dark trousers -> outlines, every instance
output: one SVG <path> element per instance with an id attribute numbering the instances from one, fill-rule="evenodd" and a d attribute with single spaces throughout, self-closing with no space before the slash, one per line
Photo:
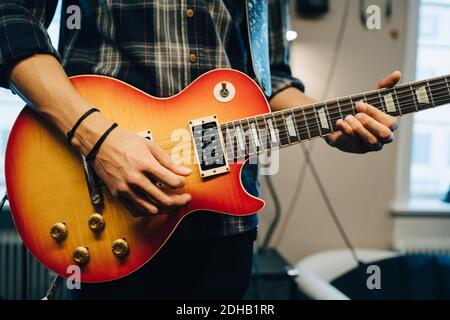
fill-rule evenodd
<path id="1" fill-rule="evenodd" d="M 111 282 L 96 284 L 90 284 L 82 283 L 81 290 L 74 290 L 74 298 L 79 299 L 242 299 L 249 285 L 251 276 L 253 251 L 253 244 L 256 237 L 256 230 L 237 235 L 219 238 L 198 240 L 190 240 L 175 238 L 170 239 L 155 257 L 148 263 L 140 269 L 127 277 Z"/>

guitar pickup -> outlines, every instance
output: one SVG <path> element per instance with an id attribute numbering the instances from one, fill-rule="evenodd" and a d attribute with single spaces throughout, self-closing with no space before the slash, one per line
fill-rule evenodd
<path id="1" fill-rule="evenodd" d="M 194 145 L 195 156 L 199 169 L 201 178 L 204 179 L 213 176 L 226 173 L 230 171 L 223 140 L 222 132 L 218 123 L 216 116 L 210 116 L 208 117 L 189 121 L 189 125 Z"/>

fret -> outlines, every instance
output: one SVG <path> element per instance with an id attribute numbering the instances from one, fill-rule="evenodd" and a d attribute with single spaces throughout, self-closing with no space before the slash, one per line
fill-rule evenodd
<path id="1" fill-rule="evenodd" d="M 352 96 L 349 97 L 351 106 L 352 107 L 353 115 L 356 115 L 357 113 L 357 112 L 354 102 L 352 98 Z"/>
<path id="2" fill-rule="evenodd" d="M 399 116 L 398 108 L 399 110 L 398 102 L 397 100 L 397 105 L 394 99 L 393 90 L 391 89 L 382 89 L 381 91 L 380 89 L 380 94 L 382 97 L 383 102 L 384 100 L 385 112 L 393 116 Z"/>
<path id="3" fill-rule="evenodd" d="M 293 142 L 291 139 L 291 133 L 292 135 L 295 130 L 293 130 L 292 125 L 291 118 L 286 118 L 284 109 L 283 111 L 280 111 L 281 118 L 285 129 L 284 135 L 286 136 L 289 142 L 288 144 L 290 145 L 294 143 Z"/>
<path id="4" fill-rule="evenodd" d="M 328 115 L 327 116 L 328 111 L 326 105 L 322 104 L 320 104 L 314 106 L 315 114 L 318 121 L 319 128 L 322 136 L 328 135 L 328 134 L 332 133 L 331 122 Z"/>
<path id="5" fill-rule="evenodd" d="M 297 129 L 300 140 L 305 141 L 311 139 L 308 129 L 304 112 L 303 107 L 301 107 L 293 109 L 293 112 Z"/>
<path id="6" fill-rule="evenodd" d="M 342 98 L 344 99 L 339 99 L 338 102 L 340 104 L 341 108 L 342 119 L 344 119 L 348 116 L 350 115 L 354 115 L 354 112 L 351 100 L 348 98 Z M 351 109 L 350 107 L 351 105 Z"/>
<path id="7" fill-rule="evenodd" d="M 419 110 L 425 110 L 434 107 L 434 106 L 430 101 L 429 89 L 427 84 L 422 81 L 418 81 L 420 82 L 411 83 L 412 91 L 413 94 L 417 100 L 418 111 Z"/>
<path id="8" fill-rule="evenodd" d="M 427 83 L 428 90 L 431 102 L 433 106 L 437 106 L 436 105 L 434 101 L 432 89 L 430 85 L 429 81 L 425 82 Z"/>
<path id="9" fill-rule="evenodd" d="M 308 135 L 309 139 L 312 139 L 313 136 L 311 134 L 308 123 L 307 118 L 306 111 L 305 113 L 305 108 L 302 108 L 303 115 L 306 127 L 306 128 Z"/>
<path id="10" fill-rule="evenodd" d="M 383 110 L 383 104 L 381 103 L 380 96 L 378 92 L 379 91 L 373 91 L 364 95 L 365 101 L 367 104 L 371 105 L 380 110 Z"/>
<path id="11" fill-rule="evenodd" d="M 340 117 L 342 117 L 339 119 L 344 119 L 344 118 L 340 104 L 338 99 L 334 101 L 336 101 L 336 104 L 339 110 Z"/>
<path id="12" fill-rule="evenodd" d="M 400 114 L 405 114 L 410 112 L 409 109 L 412 105 L 411 98 L 411 91 L 408 86 L 402 85 L 400 86 L 395 87 L 395 93 L 397 104 L 399 111 Z"/>
<path id="13" fill-rule="evenodd" d="M 369 103 L 367 98 L 366 93 L 363 93 L 363 97 L 362 101 L 367 104 L 372 104 L 370 103 Z"/>
<path id="14" fill-rule="evenodd" d="M 364 97 L 363 95 L 360 94 L 356 95 L 350 96 L 350 100 L 351 100 L 355 116 L 358 112 L 359 113 L 357 109 L 357 105 L 361 102 L 363 101 Z"/>
<path id="15" fill-rule="evenodd" d="M 265 114 L 264 117 L 266 120 L 269 132 L 271 144 L 273 146 L 277 146 L 280 144 L 279 140 L 279 133 L 278 129 L 274 126 L 274 123 L 273 114 L 268 114 L 267 117 L 270 119 L 266 119 L 266 116 Z"/>
<path id="16" fill-rule="evenodd" d="M 381 94 L 381 90 L 377 90 L 377 93 L 380 105 L 380 110 L 384 112 L 384 113 L 388 113 L 387 109 L 385 107 L 384 100 Z"/>
<path id="17" fill-rule="evenodd" d="M 410 95 L 411 95 L 414 102 L 414 107 L 416 112 L 419 111 L 418 102 L 411 84 L 409 84 L 410 91 Z"/>
<path id="18" fill-rule="evenodd" d="M 326 103 L 325 104 L 331 127 L 332 132 L 334 132 L 339 131 L 338 126 L 337 128 L 336 122 L 341 119 L 342 119 L 342 114 L 339 106 L 337 100 L 333 100 L 335 101 L 330 101 Z"/>
<path id="19" fill-rule="evenodd" d="M 300 141 L 297 127 L 296 127 L 294 114 L 292 109 L 290 110 L 286 110 L 285 112 L 289 115 L 285 116 L 287 128 L 288 128 L 288 132 L 290 140 L 291 143 L 295 143 Z"/>
<path id="20" fill-rule="evenodd" d="M 228 123 L 227 124 L 227 134 L 226 147 L 229 161 L 230 160 L 234 160 L 237 156 L 236 152 L 237 150 L 237 141 L 235 135 L 236 130 L 232 122 Z"/>
<path id="21" fill-rule="evenodd" d="M 444 76 L 445 81 L 448 91 L 449 97 L 450 95 L 450 87 L 449 83 L 448 78 L 447 76 Z"/>
<path id="22" fill-rule="evenodd" d="M 251 121 L 252 118 L 255 120 L 254 116 L 250 118 L 247 119 L 247 120 L 249 124 L 249 131 L 251 138 L 251 146 L 253 146 L 255 154 L 256 152 L 257 154 L 260 149 L 261 149 L 260 136 L 258 132 L 257 127 L 254 121 Z"/>
<path id="23" fill-rule="evenodd" d="M 285 124 L 285 121 L 283 117 L 281 112 L 278 111 L 273 114 L 274 116 L 274 125 L 276 129 L 278 129 L 279 138 L 280 146 L 286 146 L 290 144 L 290 141 L 288 135 L 287 128 Z"/>
<path id="24" fill-rule="evenodd" d="M 331 120 L 330 108 L 329 107 L 326 102 L 323 103 L 324 109 L 324 111 L 326 115 L 329 126 L 330 133 L 332 133 L 336 131 L 333 128 L 333 124 Z"/>
<path id="25" fill-rule="evenodd" d="M 446 80 L 446 77 L 438 77 L 440 78 L 433 79 L 428 82 L 429 86 L 430 97 L 432 101 L 432 102 L 435 107 L 446 103 L 450 100 L 450 97 L 448 88 L 448 84 Z"/>
<path id="26" fill-rule="evenodd" d="M 246 144 L 247 152 L 247 156 L 254 153 L 254 148 L 252 132 L 250 125 L 249 118 L 245 118 L 247 119 L 241 119 L 242 124 L 243 122 L 244 135 Z"/>
<path id="27" fill-rule="evenodd" d="M 397 103 L 397 106 L 398 112 L 401 117 L 402 113 L 402 107 L 399 102 L 398 97 L 397 90 L 396 92 L 396 87 L 394 87 L 392 88 L 394 100 L 394 103 L 396 99 Z"/>
<path id="28" fill-rule="evenodd" d="M 261 151 L 265 151 L 270 149 L 269 144 L 270 139 L 269 134 L 264 116 L 255 116 L 257 131 L 260 138 L 261 146 Z"/>
<path id="29" fill-rule="evenodd" d="M 290 109 L 291 115 L 293 119 L 294 126 L 296 130 L 296 134 L 298 139 L 298 142 L 301 142 L 301 136 L 300 131 L 298 125 L 296 113 L 296 109 L 298 108 L 292 108 L 294 109 Z"/>
<path id="30" fill-rule="evenodd" d="M 359 102 L 364 102 L 364 99 L 365 95 L 363 94 L 359 94 L 351 96 L 352 101 L 353 100 L 355 107 L 355 113 L 357 113 L 356 106 Z"/>
<path id="31" fill-rule="evenodd" d="M 235 130 L 236 146 L 236 155 L 237 159 L 241 160 L 247 156 L 247 149 L 246 142 L 245 133 L 242 122 L 239 119 L 238 121 L 234 123 Z"/>
<path id="32" fill-rule="evenodd" d="M 307 125 L 309 129 L 309 132 L 312 138 L 317 137 L 322 135 L 320 129 L 319 124 L 314 107 L 315 106 L 309 106 L 311 107 L 306 107 L 305 106 L 304 111 L 306 115 L 306 119 Z"/>

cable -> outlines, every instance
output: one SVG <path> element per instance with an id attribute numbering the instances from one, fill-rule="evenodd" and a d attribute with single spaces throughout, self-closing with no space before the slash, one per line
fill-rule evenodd
<path id="1" fill-rule="evenodd" d="M 341 50 L 346 28 L 347 27 L 351 2 L 350 0 L 346 0 L 344 7 L 342 16 L 339 27 L 337 38 L 334 47 L 334 53 L 332 57 L 329 71 L 326 80 L 323 92 L 321 98 L 322 101 L 326 100 L 330 91 L 337 67 L 339 55 Z M 308 162 L 304 162 L 300 170 L 299 175 L 298 182 L 294 190 L 293 196 L 289 206 L 286 217 L 283 222 L 275 244 L 278 245 L 283 241 L 286 229 L 292 217 L 301 194 L 303 185 L 306 177 L 306 170 L 308 166 Z M 316 141 L 312 141 L 306 148 L 301 144 L 303 152 L 308 154 L 310 158 L 310 153 L 313 149 Z"/>
<path id="2" fill-rule="evenodd" d="M 0 202 L 0 213 L 3 208 L 7 200 L 7 195 L 5 192 L 5 194 Z"/>
<path id="3" fill-rule="evenodd" d="M 359 266 L 362 264 L 356 253 L 355 249 L 346 233 L 333 205 L 324 187 L 313 162 L 310 157 L 310 155 L 302 144 L 302 148 L 304 152 L 305 157 L 318 188 L 330 214 L 340 234 L 349 250 L 350 250 L 353 257 Z"/>
<path id="4" fill-rule="evenodd" d="M 345 231 L 327 192 L 324 187 L 310 155 L 309 151 L 301 143 L 301 147 L 307 163 L 311 171 L 313 177 L 330 214 L 337 228 L 347 247 L 350 251 L 353 258 L 358 265 L 363 265 L 359 258 L 354 247 Z M 334 51 L 330 72 L 328 76 L 325 88 L 323 93 L 322 100 L 325 100 L 330 90 L 331 86 L 337 67 L 338 58 L 341 51 L 346 28 L 349 19 L 350 5 L 351 5 L 350 0 L 346 0 L 343 14 Z"/>
<path id="5" fill-rule="evenodd" d="M 274 247 L 278 247 L 281 243 L 284 238 L 284 235 L 291 219 L 295 211 L 295 208 L 300 198 L 301 192 L 302 194 L 303 188 L 302 190 L 304 184 L 307 170 L 308 167 L 307 162 L 303 161 L 300 169 L 298 178 L 297 179 L 297 183 L 294 189 L 294 192 L 290 203 L 288 207 L 285 219 L 281 223 L 277 238 L 275 239 Z M 306 148 L 309 153 L 313 150 L 315 144 L 312 141 Z"/>

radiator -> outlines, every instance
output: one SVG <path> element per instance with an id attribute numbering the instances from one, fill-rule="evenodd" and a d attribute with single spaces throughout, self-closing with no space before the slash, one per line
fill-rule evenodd
<path id="1" fill-rule="evenodd" d="M 16 232 L 11 230 L 7 231 L 1 230 L 0 235 L 0 299 L 16 300 L 21 299 L 42 299 L 45 295 L 55 275 L 43 266 L 26 250 Z M 53 299 L 70 299 L 70 294 L 63 282 Z"/>
<path id="2" fill-rule="evenodd" d="M 419 238 L 415 237 L 410 239 L 405 238 L 396 241 L 394 245 L 394 249 L 404 254 L 439 254 L 450 255 L 450 237 L 427 237 Z"/>

